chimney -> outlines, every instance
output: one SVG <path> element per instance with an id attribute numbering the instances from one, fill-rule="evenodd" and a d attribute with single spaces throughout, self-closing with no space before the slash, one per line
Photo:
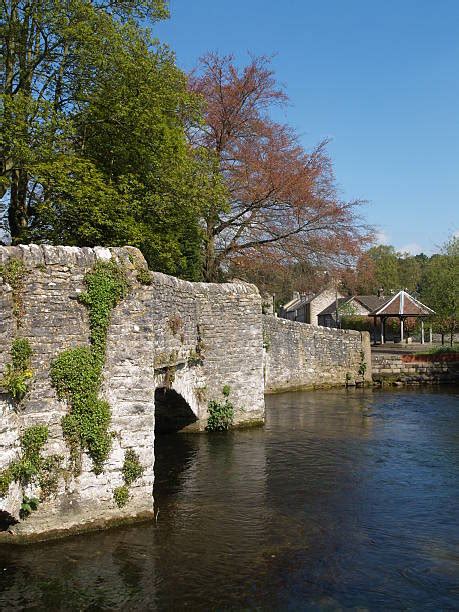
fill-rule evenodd
<path id="1" fill-rule="evenodd" d="M 380 287 L 382 288 L 379 288 L 377 292 L 379 298 L 380 297 L 384 297 L 384 288 Z"/>
<path id="2" fill-rule="evenodd" d="M 300 298 L 300 293 L 298 291 L 294 291 L 293 294 L 292 300 L 293 298 L 293 300 L 297 299 L 296 300 Z"/>

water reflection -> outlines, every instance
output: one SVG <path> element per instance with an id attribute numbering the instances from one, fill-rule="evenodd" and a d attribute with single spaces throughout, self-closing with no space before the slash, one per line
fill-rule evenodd
<path id="1" fill-rule="evenodd" d="M 402 609 L 459 609 L 459 526 L 457 506 L 459 499 L 459 411 L 457 390 L 445 388 L 427 391 L 364 392 L 360 390 L 286 394 L 268 397 L 267 427 L 225 435 L 176 434 L 157 437 L 155 498 L 156 522 L 25 548 L 0 548 L 0 609 L 78 610 L 263 609 L 273 610 Z"/>

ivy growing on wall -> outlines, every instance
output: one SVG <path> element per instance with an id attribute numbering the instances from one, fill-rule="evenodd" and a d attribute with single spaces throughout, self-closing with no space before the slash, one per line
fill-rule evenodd
<path id="1" fill-rule="evenodd" d="M 17 404 L 22 400 L 28 389 L 33 373 L 30 367 L 31 349 L 28 339 L 23 338 L 17 338 L 13 340 L 11 352 L 11 363 L 7 364 L 5 373 L 1 382 Z M 13 314 L 16 320 L 16 325 L 18 329 L 22 327 L 24 312 L 24 283 L 27 272 L 27 268 L 22 260 L 15 258 L 11 258 L 4 265 L 0 265 L 0 274 L 3 278 L 12 288 L 13 308 Z"/>
<path id="2" fill-rule="evenodd" d="M 24 284 L 25 277 L 27 273 L 27 269 L 23 261 L 16 258 L 12 258 L 5 264 L 0 266 L 0 274 L 3 278 L 12 288 L 13 304 L 13 313 L 16 319 L 18 328 L 22 326 L 22 320 L 24 312 L 24 302 L 23 300 Z"/>
<path id="3" fill-rule="evenodd" d="M 11 363 L 6 364 L 6 370 L 2 382 L 3 385 L 14 399 L 17 404 L 23 399 L 28 389 L 30 381 L 33 375 L 30 365 L 32 352 L 29 341 L 25 338 L 17 338 L 13 340 L 11 351 Z"/>
<path id="4" fill-rule="evenodd" d="M 111 411 L 108 403 L 98 397 L 102 378 L 102 372 L 105 361 L 107 335 L 113 309 L 127 294 L 128 286 L 124 270 L 112 260 L 97 262 L 92 271 L 85 276 L 86 291 L 79 297 L 79 301 L 88 308 L 90 327 L 90 346 L 68 349 L 56 357 L 51 366 L 50 376 L 59 398 L 67 401 L 71 412 L 62 418 L 63 433 L 70 450 L 70 457 L 74 473 L 78 474 L 81 470 L 81 452 L 86 451 L 92 459 L 94 472 L 100 474 L 111 450 L 112 436 L 109 430 L 111 419 Z"/>
<path id="5" fill-rule="evenodd" d="M 360 353 L 360 360 L 358 372 L 359 374 L 362 378 L 362 380 L 364 380 L 366 371 L 367 369 L 367 364 L 365 360 L 365 354 L 362 350 Z"/>
<path id="6" fill-rule="evenodd" d="M 20 438 L 21 454 L 17 460 L 11 462 L 0 474 L 0 497 L 4 497 L 8 494 L 9 488 L 13 482 L 17 482 L 21 487 L 23 495 L 20 517 L 25 519 L 32 511 L 37 509 L 39 501 L 43 501 L 56 491 L 63 458 L 59 455 L 42 456 L 42 450 L 48 439 L 49 433 L 48 427 L 44 425 L 35 425 L 26 429 Z M 40 500 L 25 496 L 25 489 L 32 483 L 38 484 L 40 488 Z"/>
<path id="7" fill-rule="evenodd" d="M 124 485 L 123 485 L 114 489 L 114 499 L 118 507 L 123 507 L 129 500 L 129 487 L 144 474 L 144 468 L 141 464 L 137 453 L 132 449 L 126 450 L 122 471 Z"/>

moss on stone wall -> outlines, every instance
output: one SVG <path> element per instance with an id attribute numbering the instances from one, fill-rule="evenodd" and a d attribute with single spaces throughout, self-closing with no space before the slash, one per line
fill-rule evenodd
<path id="1" fill-rule="evenodd" d="M 114 489 L 114 500 L 118 507 L 123 507 L 129 500 L 129 487 L 144 474 L 144 468 L 141 464 L 137 453 L 132 449 L 126 449 L 122 472 L 124 484 L 121 486 Z"/>
<path id="2" fill-rule="evenodd" d="M 102 378 L 102 372 L 105 361 L 107 335 L 113 308 L 127 295 L 128 287 L 124 271 L 114 260 L 97 262 L 92 271 L 85 275 L 86 292 L 81 295 L 79 301 L 88 308 L 90 327 L 90 347 L 78 347 L 66 350 L 56 357 L 52 364 L 50 373 L 52 382 L 60 399 L 67 401 L 70 411 L 62 420 L 63 433 L 70 450 L 70 456 L 73 472 L 77 475 L 81 470 L 81 451 L 86 451 L 92 459 L 94 472 L 100 474 L 111 450 L 112 436 L 109 430 L 111 419 L 111 411 L 108 403 L 98 397 Z"/>
<path id="3" fill-rule="evenodd" d="M 11 363 L 6 364 L 6 370 L 2 380 L 2 384 L 12 397 L 18 407 L 18 405 L 27 393 L 33 373 L 30 365 L 32 352 L 29 341 L 25 338 L 14 338 L 11 350 Z"/>
<path id="4" fill-rule="evenodd" d="M 11 462 L 0 474 L 0 497 L 6 496 L 12 483 L 16 482 L 20 485 L 23 496 L 23 501 L 20 516 L 25 519 L 32 511 L 37 509 L 38 501 L 33 498 L 28 498 L 25 494 L 27 487 L 32 484 L 37 484 L 40 488 L 40 502 L 56 492 L 63 458 L 59 455 L 42 456 L 42 450 L 48 440 L 49 432 L 47 425 L 35 425 L 26 429 L 20 438 L 21 454 L 19 458 Z"/>

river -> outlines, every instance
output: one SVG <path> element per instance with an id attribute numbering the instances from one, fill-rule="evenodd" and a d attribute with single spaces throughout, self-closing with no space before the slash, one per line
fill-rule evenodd
<path id="1" fill-rule="evenodd" d="M 0 547 L 0 609 L 5 610 L 353 610 L 459 610 L 459 388 L 445 387 L 384 391 L 344 390 L 281 394 L 267 397 L 266 427 L 225 434 L 175 434 L 156 438 L 156 523 L 138 525 L 26 547 Z"/>

